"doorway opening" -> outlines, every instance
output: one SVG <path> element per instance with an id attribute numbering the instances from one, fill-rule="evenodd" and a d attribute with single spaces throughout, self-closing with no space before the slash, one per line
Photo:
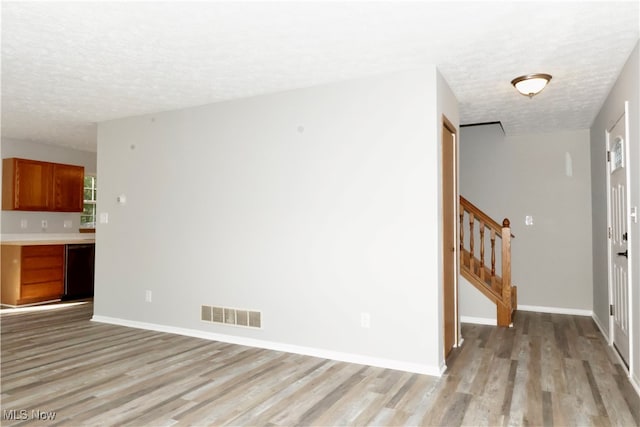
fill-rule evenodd
<path id="1" fill-rule="evenodd" d="M 444 354 L 445 360 L 458 341 L 457 265 L 458 253 L 457 244 L 456 221 L 459 203 L 457 193 L 457 137 L 456 128 L 443 115 L 442 126 L 442 206 L 443 228 L 443 241 L 442 252 L 443 272 Z"/>

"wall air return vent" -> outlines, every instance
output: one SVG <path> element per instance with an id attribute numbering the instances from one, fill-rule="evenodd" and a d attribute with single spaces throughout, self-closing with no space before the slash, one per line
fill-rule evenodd
<path id="1" fill-rule="evenodd" d="M 261 329 L 261 313 L 260 311 L 214 306 L 201 305 L 201 320 L 205 322 L 215 323 L 236 326 Z"/>
<path id="2" fill-rule="evenodd" d="M 234 309 L 228 308 L 224 308 L 224 323 L 229 324 L 235 325 L 236 323 L 236 310 Z"/>
<path id="3" fill-rule="evenodd" d="M 236 324 L 238 325 L 245 326 L 249 326 L 248 319 L 248 311 L 244 310 L 236 310 Z"/>
<path id="4" fill-rule="evenodd" d="M 203 305 L 201 308 L 201 320 L 210 322 L 213 320 L 212 317 L 212 307 Z"/>
<path id="5" fill-rule="evenodd" d="M 224 309 L 221 307 L 213 307 L 212 306 L 213 316 L 211 321 L 217 323 L 224 323 Z M 206 319 L 201 319 L 204 320 Z"/>
<path id="6" fill-rule="evenodd" d="M 251 311 L 249 313 L 249 327 L 261 328 L 261 312 Z"/>

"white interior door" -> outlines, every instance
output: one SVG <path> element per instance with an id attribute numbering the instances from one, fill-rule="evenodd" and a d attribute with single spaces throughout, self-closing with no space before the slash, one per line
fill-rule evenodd
<path id="1" fill-rule="evenodd" d="M 627 190 L 626 146 L 625 133 L 626 115 L 623 115 L 609 132 L 607 136 L 609 155 L 609 237 L 610 270 L 609 274 L 610 286 L 610 302 L 612 306 L 612 343 L 628 366 L 629 360 L 629 273 L 627 214 L 628 203 Z"/>

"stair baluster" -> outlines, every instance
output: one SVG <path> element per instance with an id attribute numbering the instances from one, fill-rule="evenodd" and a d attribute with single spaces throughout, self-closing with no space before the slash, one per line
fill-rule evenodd
<path id="1" fill-rule="evenodd" d="M 463 276 L 495 304 L 497 308 L 497 322 L 499 326 L 511 326 L 513 318 L 513 314 L 517 307 L 517 288 L 511 284 L 511 235 L 510 223 L 507 218 L 500 224 L 462 197 L 460 197 L 460 271 Z M 490 261 L 491 265 L 490 270 L 485 261 L 485 235 L 488 228 L 491 250 Z M 478 224 L 478 231 L 479 257 L 476 257 L 476 243 L 475 224 L 476 220 Z M 465 231 L 465 211 L 468 218 L 468 240 Z M 496 272 L 497 258 L 499 258 L 501 277 Z M 496 238 L 501 240 L 500 248 L 496 252 Z"/>
<path id="2" fill-rule="evenodd" d="M 460 250 L 462 251 L 464 248 L 464 210 L 460 209 L 459 217 L 460 219 Z"/>
<path id="3" fill-rule="evenodd" d="M 491 287 L 495 289 L 496 289 L 496 269 L 495 271 L 496 259 L 495 249 L 496 233 L 495 231 L 492 227 L 491 232 L 491 237 L 490 235 L 491 244 Z"/>
<path id="4" fill-rule="evenodd" d="M 470 254 L 469 261 L 470 259 L 469 266 L 471 271 L 475 274 L 475 270 L 474 243 L 474 214 L 470 212 L 469 217 L 469 227 L 470 233 L 469 231 L 470 248 L 469 252 Z"/>
<path id="5" fill-rule="evenodd" d="M 484 240 L 485 224 L 481 219 L 479 222 L 480 244 L 480 276 L 481 280 L 485 281 L 485 271 L 484 254 L 485 250 L 484 245 L 485 247 Z"/>

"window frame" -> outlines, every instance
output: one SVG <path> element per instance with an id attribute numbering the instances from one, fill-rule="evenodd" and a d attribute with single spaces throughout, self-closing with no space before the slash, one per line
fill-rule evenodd
<path id="1" fill-rule="evenodd" d="M 96 204 L 97 206 L 97 175 L 93 173 L 85 174 L 83 185 L 83 211 L 80 217 L 80 228 L 95 228 L 97 213 Z M 85 212 L 87 205 L 92 206 L 92 215 L 86 215 Z M 92 199 L 84 199 L 86 190 L 91 190 Z M 88 177 L 92 179 L 90 188 L 86 186 L 86 180 Z M 89 222 L 84 220 L 89 217 Z"/>

